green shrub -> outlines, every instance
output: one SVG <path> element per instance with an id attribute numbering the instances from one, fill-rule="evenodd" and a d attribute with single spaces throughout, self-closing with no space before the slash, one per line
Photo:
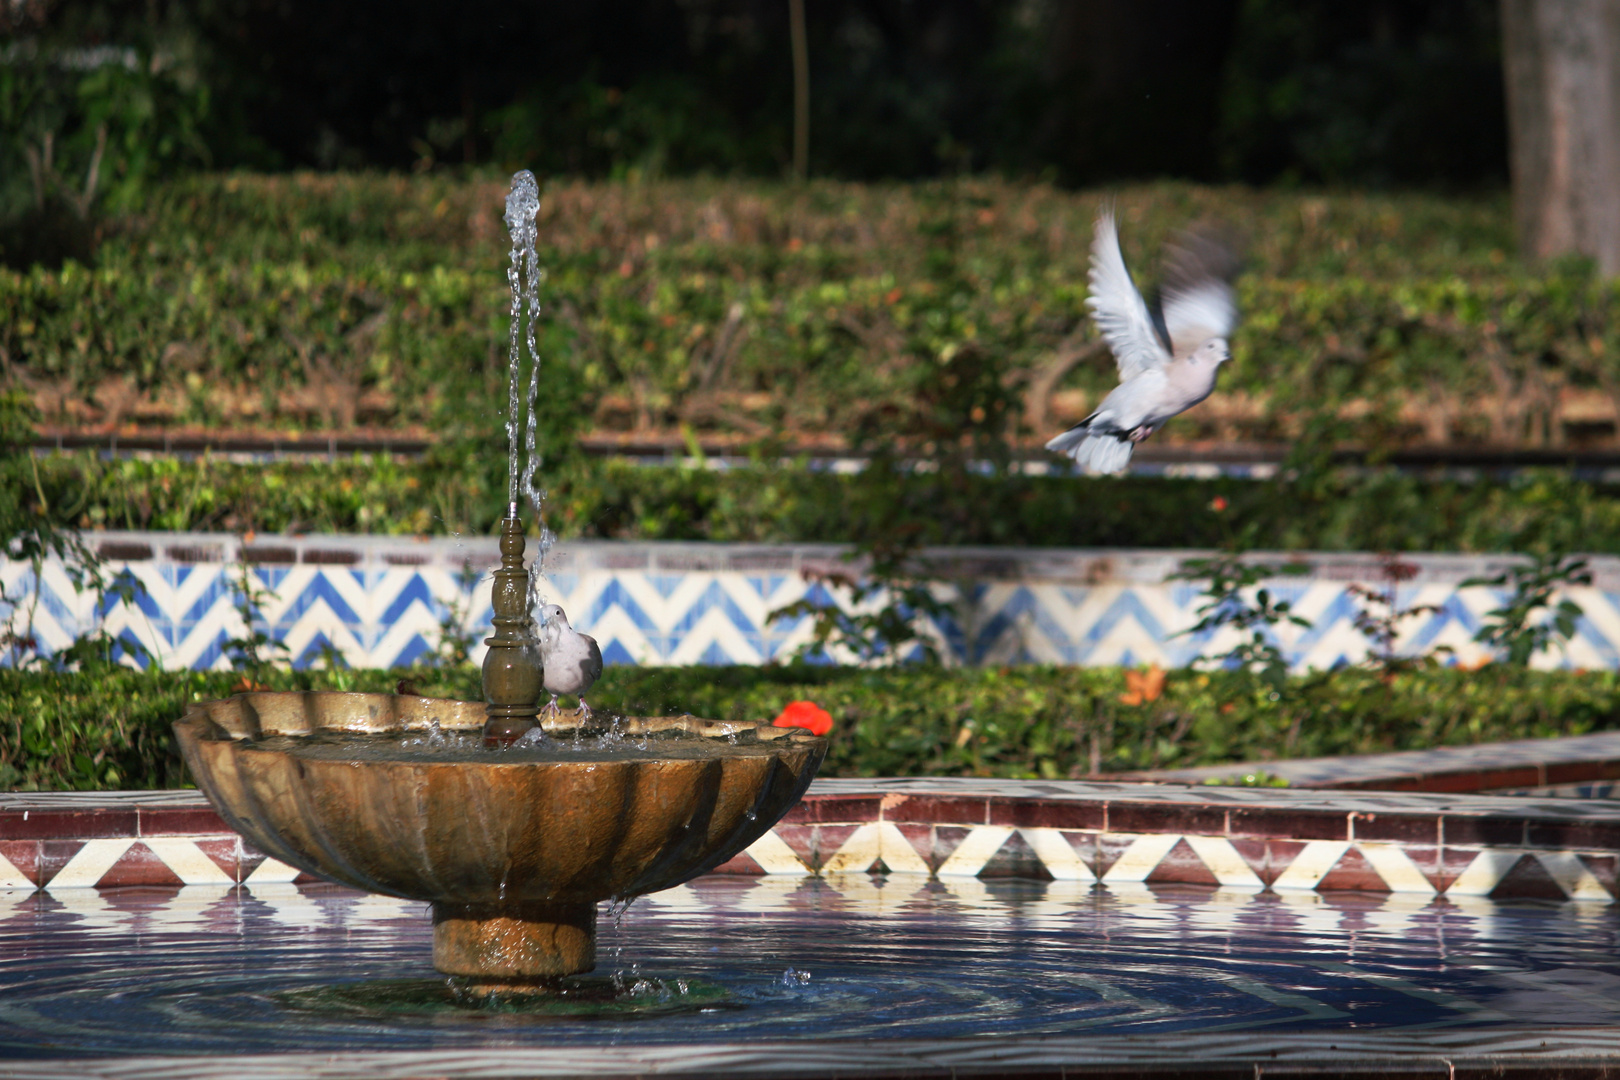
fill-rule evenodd
<path id="1" fill-rule="evenodd" d="M 1133 547 L 1229 547 L 1278 550 L 1505 551 L 1547 550 L 1620 553 L 1620 506 L 1614 485 L 1579 481 L 1560 471 L 1526 472 L 1505 483 L 1430 479 L 1396 471 L 1331 471 L 1269 482 L 1128 477 L 1117 479 L 977 475 L 961 472 L 843 476 L 792 465 L 718 470 L 687 467 L 649 467 L 573 456 L 546 469 L 548 523 L 564 538 L 854 543 L 914 534 L 922 544 Z M 429 461 L 404 465 L 385 458 L 357 457 L 330 463 L 235 464 L 214 459 L 104 461 L 92 453 L 17 459 L 18 468 L 0 469 L 0 503 L 30 514 L 40 505 L 57 528 L 359 533 L 405 535 L 489 535 L 505 506 L 505 455 L 487 444 L 482 448 L 440 447 Z"/>
<path id="2" fill-rule="evenodd" d="M 812 699 L 834 715 L 832 746 L 823 775 L 1056 777 L 1275 758 L 1415 749 L 1517 738 L 1574 735 L 1620 727 L 1620 676 L 1612 672 L 1541 672 L 1505 667 L 1413 671 L 1390 677 L 1358 669 L 1291 678 L 1280 693 L 1244 673 L 1170 671 L 1158 696 L 1127 693 L 1127 673 L 1115 668 L 859 669 L 786 667 L 609 668 L 591 698 L 598 709 L 648 715 L 686 712 L 718 719 L 770 720 L 791 700 Z M 219 673 L 142 673 L 120 668 L 85 674 L 0 671 L 0 787 L 29 790 L 143 788 L 185 784 L 168 726 L 190 701 L 227 695 L 240 676 Z M 275 689 L 392 690 L 402 674 L 416 679 L 418 691 L 438 696 L 477 697 L 478 673 L 469 667 L 448 670 L 273 672 L 267 677 Z"/>
<path id="3" fill-rule="evenodd" d="M 1099 196 L 983 179 L 899 186 L 688 180 L 651 183 L 549 183 L 542 198 L 543 340 L 552 428 L 580 412 L 598 427 L 712 430 L 746 441 L 824 437 L 917 408 L 919 386 L 969 377 L 975 365 L 992 364 L 1019 395 L 1061 348 L 1094 337 L 1084 309 L 1087 244 Z M 103 243 L 96 267 L 0 274 L 0 352 L 62 420 L 332 429 L 360 423 L 445 432 L 498 427 L 506 337 L 504 177 L 203 176 L 163 185 Z M 1305 194 L 1162 183 L 1118 192 L 1129 260 L 1151 284 L 1156 250 L 1173 229 L 1205 216 L 1228 221 L 1249 237 L 1250 271 L 1241 284 L 1245 320 L 1217 397 L 1181 419 L 1159 438 L 1286 438 L 1302 433 L 1309 415 L 1343 415 L 1346 437 L 1376 446 L 1417 437 L 1556 445 L 1581 434 L 1560 419 L 1564 391 L 1612 397 L 1620 348 L 1620 288 L 1573 264 L 1533 270 L 1507 260 L 1512 231 L 1505 199 Z M 1101 354 L 1075 368 L 1059 386 L 1094 401 L 1114 383 L 1112 364 Z M 1025 441 L 1042 438 L 1084 403 L 1065 398 Z"/>
<path id="4" fill-rule="evenodd" d="M 99 665 L 85 672 L 23 671 L 0 667 L 0 788 L 15 790 L 113 790 L 190 786 L 169 727 L 191 702 L 227 696 L 243 683 L 240 675 L 227 672 L 143 672 L 116 665 Z M 373 671 L 307 674 L 284 671 L 268 672 L 269 684 L 276 689 L 394 690 L 401 673 Z M 469 677 L 449 684 L 421 678 L 421 691 L 454 697 L 478 692 L 478 673 L 468 668 Z"/>

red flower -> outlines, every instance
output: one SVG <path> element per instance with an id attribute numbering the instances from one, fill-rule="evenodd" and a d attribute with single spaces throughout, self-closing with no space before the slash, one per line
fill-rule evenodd
<path id="1" fill-rule="evenodd" d="M 1162 694 L 1166 679 L 1166 672 L 1155 663 L 1144 672 L 1128 671 L 1124 672 L 1128 692 L 1118 697 L 1122 703 L 1130 705 L 1140 705 L 1156 701 Z"/>
<path id="2" fill-rule="evenodd" d="M 833 721 L 830 713 L 812 702 L 802 700 L 789 703 L 773 722 L 774 727 L 800 727 L 808 729 L 812 734 L 819 736 L 826 735 L 831 729 Z"/>
<path id="3" fill-rule="evenodd" d="M 1222 496 L 1216 496 L 1211 502 L 1210 507 L 1215 513 L 1223 512 L 1227 509 L 1229 504 L 1227 499 Z"/>

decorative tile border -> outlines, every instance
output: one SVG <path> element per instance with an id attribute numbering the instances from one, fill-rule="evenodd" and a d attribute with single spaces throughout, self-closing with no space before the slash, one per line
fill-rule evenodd
<path id="1" fill-rule="evenodd" d="M 316 880 L 257 852 L 228 827 L 198 791 L 0 794 L 0 889 L 68 889 L 94 887 L 266 884 Z"/>
<path id="2" fill-rule="evenodd" d="M 819 780 L 780 824 L 717 872 L 768 876 L 881 872 L 953 879 L 1022 876 L 1115 887 L 1174 882 L 1257 890 L 1354 890 L 1450 897 L 1509 896 L 1612 902 L 1620 890 L 1620 805 L 1596 801 L 1429 794 L 1382 794 L 1123 783 L 889 779 Z M 0 888 L 66 890 L 86 887 L 266 884 L 311 880 L 241 843 L 197 793 L 0 794 Z"/>
<path id="3" fill-rule="evenodd" d="M 260 628 L 286 644 L 296 666 L 315 664 L 329 648 L 355 666 L 401 666 L 432 652 L 447 616 L 481 640 L 490 627 L 489 572 L 498 560 L 494 541 L 340 536 L 257 536 L 110 532 L 91 535 L 113 574 L 129 574 L 146 589 L 139 603 L 98 610 L 91 595 L 77 593 L 60 562 L 47 562 L 37 582 L 27 563 L 0 562 L 0 580 L 10 595 L 40 593 L 32 612 L 33 633 L 49 653 L 99 622 L 111 634 L 140 642 L 168 667 L 207 669 L 227 666 L 223 645 L 246 631 L 233 601 L 242 562 L 251 564 L 254 586 L 269 595 Z M 1182 637 L 1202 599 L 1195 584 L 1166 580 L 1185 560 L 1208 552 L 962 548 L 928 552 L 938 594 L 953 610 L 930 626 L 944 654 L 959 663 L 1183 664 L 1230 647 L 1236 633 Z M 850 569 L 839 546 L 570 542 L 552 552 L 542 592 L 599 639 L 609 662 L 642 664 L 757 663 L 788 656 L 808 637 L 809 621 L 772 625 L 768 613 L 804 597 L 849 602 L 804 578 L 805 571 Z M 1267 583 L 1313 626 L 1279 628 L 1278 642 L 1296 667 L 1324 668 L 1364 657 L 1367 643 L 1352 624 L 1358 606 L 1347 585 L 1378 582 L 1377 558 L 1365 555 L 1324 553 L 1258 554 L 1256 560 L 1303 563 L 1310 573 Z M 1438 612 L 1404 621 L 1399 648 L 1412 653 L 1449 645 L 1461 661 L 1484 656 L 1471 637 L 1500 597 L 1491 589 L 1457 587 L 1466 577 L 1497 572 L 1511 559 L 1427 554 L 1407 557 L 1419 573 L 1399 590 L 1400 606 L 1434 605 Z M 1620 666 L 1620 558 L 1597 557 L 1593 586 L 1569 591 L 1586 613 L 1568 650 L 1538 658 L 1539 665 L 1602 668 Z"/>
<path id="4" fill-rule="evenodd" d="M 1127 783 L 900 781 L 823 781 L 771 833 L 726 867 L 730 872 L 787 873 L 885 871 L 973 877 L 1027 876 L 1113 885 L 1180 882 L 1253 889 L 1356 890 L 1455 896 L 1512 896 L 1613 901 L 1620 853 L 1620 807 L 1473 796 L 1324 794 L 1274 789 L 1213 789 Z"/>

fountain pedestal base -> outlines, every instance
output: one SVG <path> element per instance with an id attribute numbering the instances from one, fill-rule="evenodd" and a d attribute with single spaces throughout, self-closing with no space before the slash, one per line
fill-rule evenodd
<path id="1" fill-rule="evenodd" d="M 594 969 L 596 905 L 588 903 L 461 904 L 437 902 L 433 904 L 435 968 L 444 974 L 468 977 L 493 984 L 555 978 L 588 972 Z"/>

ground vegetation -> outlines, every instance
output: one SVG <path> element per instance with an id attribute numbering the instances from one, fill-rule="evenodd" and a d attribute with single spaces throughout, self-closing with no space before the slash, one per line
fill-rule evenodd
<path id="1" fill-rule="evenodd" d="M 709 718 L 770 721 L 792 701 L 812 700 L 834 717 L 826 776 L 976 776 L 1056 778 L 1278 758 L 1427 748 L 1514 738 L 1573 735 L 1613 729 L 1620 719 L 1620 677 L 1613 672 L 1540 672 L 1503 664 L 1472 670 L 1425 668 L 1393 674 L 1365 667 L 1290 677 L 1280 689 L 1246 671 L 1146 670 L 1031 666 L 959 669 L 919 665 L 879 670 L 785 665 L 759 667 L 609 668 L 590 697 L 595 709 L 645 715 L 691 712 Z M 75 673 L 0 669 L 0 789 L 44 790 L 173 787 L 188 784 L 169 727 L 191 701 L 223 696 L 250 685 L 235 672 L 146 672 L 107 664 Z M 471 666 L 387 671 L 264 669 L 259 685 L 279 689 L 395 690 L 403 676 L 422 694 L 477 699 L 479 674 Z"/>
<path id="2" fill-rule="evenodd" d="M 969 392 L 968 417 L 1006 395 L 1015 407 L 1002 426 L 1010 444 L 1031 449 L 1096 404 L 1115 378 L 1083 307 L 1091 220 L 1105 195 L 1119 203 L 1128 257 L 1151 289 L 1159 246 L 1178 226 L 1221 220 L 1249 239 L 1234 360 L 1211 399 L 1155 437 L 1159 442 L 1290 442 L 1331 423 L 1340 442 L 1374 450 L 1416 445 L 1587 449 L 1620 441 L 1620 295 L 1579 260 L 1531 269 L 1513 260 L 1506 197 L 1284 193 L 1166 183 L 1075 195 L 1046 185 L 965 179 L 910 185 L 784 184 L 710 180 L 547 184 L 541 206 L 542 332 L 551 431 L 676 444 L 688 431 L 710 446 L 844 449 L 903 415 Z M 0 378 L 32 395 L 48 424 L 78 428 L 413 432 L 445 438 L 498 426 L 505 372 L 503 177 L 259 176 L 206 176 L 164 185 L 107 234 L 94 265 L 0 272 Z M 911 431 L 908 452 L 929 454 L 948 433 Z"/>

